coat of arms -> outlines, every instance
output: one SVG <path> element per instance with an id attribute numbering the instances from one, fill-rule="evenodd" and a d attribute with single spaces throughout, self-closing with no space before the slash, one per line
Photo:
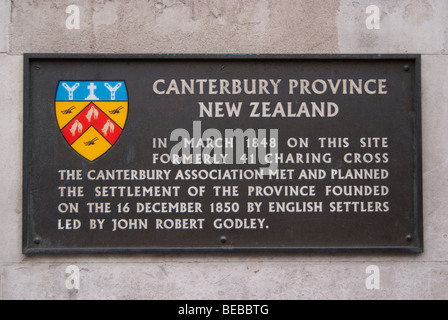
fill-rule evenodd
<path id="1" fill-rule="evenodd" d="M 55 107 L 57 121 L 60 129 L 67 143 L 80 155 L 90 161 L 94 161 L 105 153 L 115 144 L 122 132 L 126 123 L 128 112 L 128 96 L 126 87 L 124 81 L 60 81 L 57 89 Z"/>

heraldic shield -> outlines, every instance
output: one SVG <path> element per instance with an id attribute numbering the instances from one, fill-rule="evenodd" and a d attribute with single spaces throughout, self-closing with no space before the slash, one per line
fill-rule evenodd
<path id="1" fill-rule="evenodd" d="M 57 121 L 62 134 L 67 142 L 76 152 L 89 161 L 93 161 L 103 155 L 115 144 L 122 132 L 126 123 L 128 112 L 128 96 L 126 87 L 124 81 L 60 81 L 57 89 L 55 107 Z"/>

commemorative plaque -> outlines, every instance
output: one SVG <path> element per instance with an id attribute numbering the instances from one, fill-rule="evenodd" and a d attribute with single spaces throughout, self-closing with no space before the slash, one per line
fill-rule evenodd
<path id="1" fill-rule="evenodd" d="M 68 55 L 26 54 L 24 62 L 23 253 L 28 254 L 39 253 L 115 253 L 261 251 L 280 252 L 392 251 L 417 253 L 423 251 L 421 153 L 420 55 Z"/>

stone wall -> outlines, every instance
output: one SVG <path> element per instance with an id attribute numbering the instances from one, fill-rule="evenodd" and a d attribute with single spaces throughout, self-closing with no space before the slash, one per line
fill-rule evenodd
<path id="1" fill-rule="evenodd" d="M 444 138 L 448 122 L 448 0 L 314 0 L 0 0 L 0 99 L 1 103 L 0 170 L 2 185 L 0 196 L 0 299 L 356 299 L 448 299 L 448 143 Z M 22 193 L 23 53 L 282 53 L 286 54 L 379 53 L 422 53 L 423 183 L 425 253 L 416 255 L 380 254 L 201 254 L 30 256 L 22 256 Z M 70 278 L 78 271 L 79 278 L 73 283 Z M 368 285 L 373 278 L 376 286 Z"/>

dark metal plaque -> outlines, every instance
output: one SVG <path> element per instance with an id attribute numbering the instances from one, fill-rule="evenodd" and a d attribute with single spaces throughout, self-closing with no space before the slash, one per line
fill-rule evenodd
<path id="1" fill-rule="evenodd" d="M 23 253 L 122 253 L 204 251 L 289 251 L 293 252 L 380 251 L 423 252 L 422 217 L 420 68 L 420 55 L 56 55 L 26 54 L 24 65 Z"/>

